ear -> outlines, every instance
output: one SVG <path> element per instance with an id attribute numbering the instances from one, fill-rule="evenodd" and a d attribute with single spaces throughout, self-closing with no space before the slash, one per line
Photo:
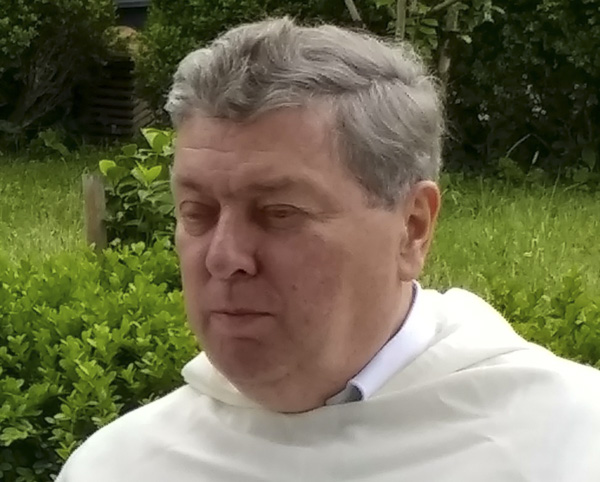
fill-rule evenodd
<path id="1" fill-rule="evenodd" d="M 440 191 L 436 183 L 432 181 L 421 181 L 412 188 L 405 199 L 402 213 L 404 224 L 404 231 L 400 246 L 399 274 L 402 281 L 409 281 L 417 278 L 422 271 L 431 243 L 441 203 Z"/>

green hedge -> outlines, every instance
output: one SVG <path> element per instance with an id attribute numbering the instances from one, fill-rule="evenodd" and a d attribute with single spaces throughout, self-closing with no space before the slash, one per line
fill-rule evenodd
<path id="1" fill-rule="evenodd" d="M 97 429 L 124 413 L 165 394 L 182 383 L 179 370 L 197 351 L 196 344 L 186 325 L 181 290 L 178 263 L 170 241 L 162 240 L 148 248 L 142 243 L 109 250 L 98 256 L 89 251 L 66 253 L 47 258 L 36 266 L 24 261 L 17 265 L 0 258 L 0 480 L 8 482 L 50 480 L 76 446 Z M 542 291 L 533 291 L 522 281 L 505 276 L 489 279 L 485 297 L 504 314 L 525 337 L 549 347 L 560 355 L 600 368 L 600 306 L 583 285 L 576 272 L 563 277 L 561 288 L 550 296 Z M 443 286 L 446 280 L 437 278 L 437 283 Z"/>
<path id="2" fill-rule="evenodd" d="M 0 260 L 0 480 L 8 482 L 50 480 L 50 476 L 57 473 L 63 461 L 79 443 L 97 429 L 124 413 L 164 394 L 181 384 L 180 369 L 197 351 L 195 342 L 186 326 L 176 258 L 168 241 L 161 241 L 148 250 L 140 243 L 119 250 L 108 250 L 99 257 L 90 252 L 63 253 L 34 266 L 26 262 L 16 265 Z"/>

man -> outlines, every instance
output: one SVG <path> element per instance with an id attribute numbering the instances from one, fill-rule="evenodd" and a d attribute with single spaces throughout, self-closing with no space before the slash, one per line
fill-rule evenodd
<path id="1" fill-rule="evenodd" d="M 592 369 L 571 363 L 519 338 L 500 315 L 475 295 L 456 289 L 443 294 L 422 289 L 416 281 L 423 266 L 441 201 L 435 180 L 439 172 L 443 123 L 438 91 L 419 60 L 407 47 L 388 47 L 373 38 L 334 27 L 301 28 L 287 18 L 238 27 L 181 61 L 167 105 L 178 132 L 173 178 L 177 217 L 176 245 L 180 257 L 188 320 L 205 351 L 183 369 L 186 385 L 167 396 L 125 416 L 96 433 L 69 459 L 58 480 L 62 482 L 247 481 L 294 481 L 579 482 L 600 480 L 600 375 Z"/>

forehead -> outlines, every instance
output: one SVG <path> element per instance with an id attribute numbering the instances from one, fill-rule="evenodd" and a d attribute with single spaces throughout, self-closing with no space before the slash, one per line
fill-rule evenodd
<path id="1" fill-rule="evenodd" d="M 283 178 L 288 185 L 296 179 L 302 183 L 313 182 L 322 186 L 334 186 L 336 178 L 349 176 L 336 154 L 332 123 L 329 116 L 319 111 L 304 109 L 285 109 L 266 114 L 251 122 L 242 123 L 224 119 L 209 118 L 198 116 L 185 119 L 178 131 L 174 170 L 175 185 L 183 179 L 190 180 L 198 184 L 205 184 L 212 188 L 224 188 L 234 192 L 248 184 L 257 185 L 263 181 L 269 185 L 280 183 Z"/>
<path id="2" fill-rule="evenodd" d="M 333 145 L 332 139 L 334 131 L 332 117 L 325 109 L 311 108 L 287 108 L 268 112 L 251 121 L 235 121 L 227 119 L 198 116 L 191 116 L 182 123 L 179 129 L 179 138 L 183 137 L 187 147 L 211 147 L 216 148 L 223 147 L 223 143 L 231 145 L 231 149 L 246 150 L 267 151 L 275 149 L 291 149 L 305 151 L 320 149 L 330 150 Z"/>

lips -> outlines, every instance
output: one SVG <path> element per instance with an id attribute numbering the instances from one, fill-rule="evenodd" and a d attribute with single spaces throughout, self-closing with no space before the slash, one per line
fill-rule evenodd
<path id="1" fill-rule="evenodd" d="M 227 309 L 222 309 L 210 310 L 210 314 L 218 314 L 232 316 L 267 316 L 271 315 L 271 313 L 264 311 L 249 309 L 245 309 L 241 308 L 237 309 L 225 308 Z"/>
<path id="2" fill-rule="evenodd" d="M 229 308 L 224 310 L 212 310 L 209 314 L 209 321 L 210 329 L 226 336 L 238 338 L 254 338 L 266 334 L 271 328 L 273 316 L 271 313 L 262 311 L 245 309 L 233 309 Z"/>

